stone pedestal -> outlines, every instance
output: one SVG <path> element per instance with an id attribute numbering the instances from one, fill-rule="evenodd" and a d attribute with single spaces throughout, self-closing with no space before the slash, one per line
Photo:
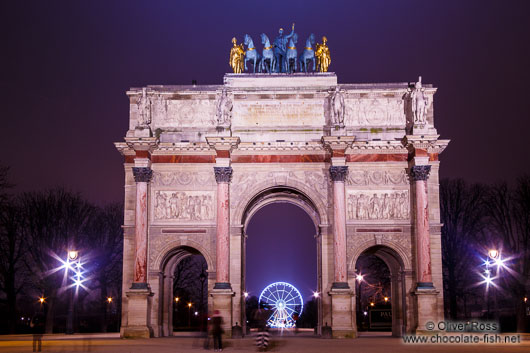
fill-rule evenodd
<path id="1" fill-rule="evenodd" d="M 128 299 L 128 305 L 127 318 L 128 325 L 124 328 L 123 335 L 124 338 L 149 338 L 153 336 L 153 331 L 150 326 L 148 314 L 150 311 L 150 302 L 152 294 L 149 289 L 139 289 L 137 290 L 131 290 L 125 293 Z"/>
<path id="2" fill-rule="evenodd" d="M 223 319 L 223 323 L 224 335 L 229 338 L 231 338 L 232 331 L 232 298 L 235 293 L 230 289 L 214 289 L 211 291 L 211 295 L 213 298 L 213 308 L 214 312 L 218 310 Z"/>
<path id="3" fill-rule="evenodd" d="M 439 293 L 436 289 L 432 288 L 429 289 L 419 288 L 414 292 L 417 308 L 417 321 L 416 334 L 432 334 L 434 330 L 428 330 L 425 325 L 429 322 L 435 323 L 435 329 L 437 329 L 437 325 L 440 319 L 438 316 L 438 308 L 437 297 Z"/>
<path id="4" fill-rule="evenodd" d="M 332 320 L 331 324 L 332 330 L 332 334 L 334 338 L 355 338 L 356 334 L 353 327 L 353 318 L 352 293 L 349 288 L 345 289 L 334 288 L 328 293 L 331 297 L 331 314 Z"/>

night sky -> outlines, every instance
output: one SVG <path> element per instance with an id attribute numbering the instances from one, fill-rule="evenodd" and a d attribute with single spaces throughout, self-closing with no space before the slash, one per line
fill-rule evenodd
<path id="1" fill-rule="evenodd" d="M 0 163 L 11 167 L 11 179 L 17 185 L 15 191 L 39 190 L 56 185 L 63 185 L 82 193 L 92 201 L 100 204 L 123 199 L 123 160 L 112 144 L 122 140 L 128 125 L 128 100 L 124 92 L 129 88 L 152 84 L 189 84 L 195 79 L 200 84 L 221 84 L 224 73 L 229 72 L 228 59 L 231 38 L 236 35 L 240 42 L 246 32 L 250 34 L 261 51 L 259 34 L 265 32 L 272 40 L 280 27 L 288 29 L 294 21 L 301 46 L 311 31 L 319 39 L 326 34 L 332 57 L 330 70 L 337 73 L 340 83 L 393 82 L 415 81 L 422 74 L 424 83 L 433 83 L 439 90 L 435 97 L 435 123 L 441 138 L 453 140 L 441 157 L 441 177 L 461 177 L 471 181 L 492 182 L 500 179 L 513 180 L 520 174 L 530 172 L 529 157 L 530 100 L 527 87 L 530 83 L 530 1 L 286 1 L 5 1 L 0 4 L 1 54 L 0 96 L 2 100 L 1 118 Z M 315 283 L 299 284 L 310 288 Z"/>

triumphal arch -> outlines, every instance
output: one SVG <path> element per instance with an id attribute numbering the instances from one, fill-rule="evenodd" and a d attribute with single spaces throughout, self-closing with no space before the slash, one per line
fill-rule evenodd
<path id="1" fill-rule="evenodd" d="M 450 141 L 440 140 L 434 125 L 433 100 L 436 89 L 430 85 L 414 83 L 362 84 L 339 83 L 334 72 L 312 73 L 225 74 L 223 85 L 151 86 L 130 89 L 127 93 L 130 100 L 130 123 L 124 142 L 115 143 L 124 158 L 125 190 L 122 337 L 172 336 L 172 271 L 181 259 L 193 253 L 201 253 L 207 261 L 209 310 L 219 310 L 224 318 L 225 332 L 229 334 L 233 325 L 244 322 L 245 261 L 246 227 L 253 214 L 266 204 L 287 202 L 300 206 L 314 220 L 318 252 L 319 326 L 331 326 L 334 337 L 355 337 L 357 331 L 355 317 L 356 260 L 362 254 L 368 252 L 381 258 L 390 267 L 393 335 L 423 331 L 426 321 L 443 320 L 443 298 L 439 203 L 439 155 Z"/>

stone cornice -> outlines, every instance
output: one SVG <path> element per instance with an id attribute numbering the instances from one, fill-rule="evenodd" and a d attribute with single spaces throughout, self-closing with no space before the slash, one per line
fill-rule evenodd
<path id="1" fill-rule="evenodd" d="M 355 136 L 323 136 L 321 140 L 321 141 L 325 148 L 329 149 L 332 151 L 343 151 L 347 149 L 347 148 L 351 146 L 355 139 Z"/>
<path id="2" fill-rule="evenodd" d="M 136 151 L 147 151 L 151 152 L 155 150 L 157 148 L 158 142 L 157 138 L 153 137 L 125 137 L 125 141 L 128 147 Z"/>
<path id="3" fill-rule="evenodd" d="M 439 135 L 408 135 L 403 138 L 402 143 L 409 152 L 413 153 L 417 149 L 421 149 L 425 150 L 429 153 L 436 153 L 440 154 L 446 148 L 450 141 L 451 140 L 438 140 Z"/>
<path id="4" fill-rule="evenodd" d="M 126 144 L 128 143 L 122 142 L 115 142 L 114 145 L 121 155 L 126 156 L 135 156 L 135 151 Z"/>
<path id="5" fill-rule="evenodd" d="M 207 144 L 211 147 L 210 148 L 214 149 L 218 151 L 231 151 L 236 148 L 240 142 L 240 138 L 238 137 L 206 137 Z"/>
<path id="6" fill-rule="evenodd" d="M 400 141 L 356 141 L 346 150 L 346 154 L 387 154 L 404 153 L 408 153 L 408 150 L 404 147 Z"/>
<path id="7" fill-rule="evenodd" d="M 163 155 L 186 154 L 199 154 L 203 155 L 206 154 L 210 154 L 214 155 L 215 153 L 206 142 L 179 142 L 177 143 L 159 143 L 156 151 L 154 151 L 153 155 Z"/>
<path id="8" fill-rule="evenodd" d="M 240 143 L 237 149 L 233 153 L 234 155 L 239 154 L 248 154 L 248 152 L 256 153 L 263 152 L 272 152 L 280 154 L 285 153 L 289 153 L 296 152 L 305 153 L 310 152 L 316 154 L 325 154 L 325 151 L 321 143 L 317 142 L 256 142 L 254 143 L 248 142 L 244 143 Z"/>

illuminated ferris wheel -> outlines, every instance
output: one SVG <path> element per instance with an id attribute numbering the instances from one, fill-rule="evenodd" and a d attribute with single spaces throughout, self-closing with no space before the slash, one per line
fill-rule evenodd
<path id="1" fill-rule="evenodd" d="M 284 282 L 276 282 L 267 286 L 260 295 L 259 300 L 260 307 L 264 305 L 273 311 L 267 322 L 268 326 L 272 328 L 287 328 L 294 327 L 295 323 L 293 316 L 301 316 L 303 309 L 303 300 L 301 294 L 295 287 L 288 283 Z"/>

